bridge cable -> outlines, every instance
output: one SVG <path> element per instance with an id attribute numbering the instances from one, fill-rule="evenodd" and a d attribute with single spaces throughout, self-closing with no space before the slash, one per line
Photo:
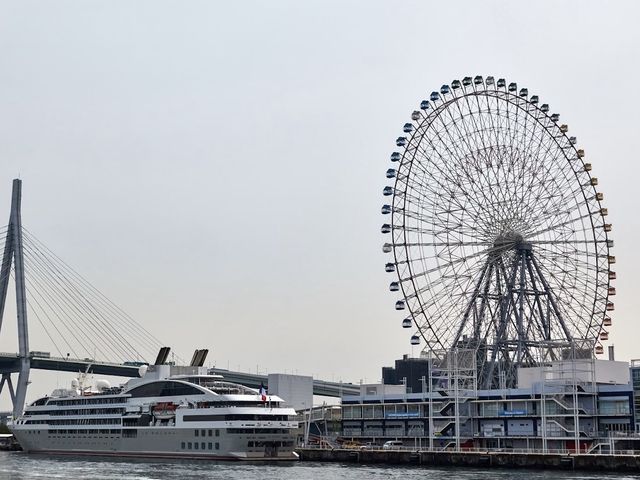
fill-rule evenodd
<path id="1" fill-rule="evenodd" d="M 102 311 L 93 304 L 91 299 L 97 302 L 117 316 L 117 323 L 142 341 L 146 347 L 156 348 L 161 343 L 148 332 L 146 336 L 134 327 L 145 330 L 131 318 L 122 318 L 123 314 L 113 310 L 115 305 L 45 246 L 42 242 L 34 238 L 33 234 L 27 233 L 28 241 L 24 243 L 29 245 L 28 250 L 32 250 L 31 259 L 39 265 L 40 269 L 50 271 L 51 280 L 59 286 L 59 291 L 64 291 L 67 305 L 74 298 L 81 304 L 82 309 L 89 317 L 89 322 L 117 343 L 112 350 L 117 346 L 118 353 L 125 353 L 125 358 L 130 357 L 132 352 L 139 354 L 120 332 L 106 323 L 107 319 Z M 63 270 L 69 272 L 81 285 L 71 282 Z M 55 262 L 45 254 L 45 250 L 50 253 L 60 262 Z M 149 337 L 153 337 L 158 342 L 155 346 Z M 77 306 L 71 304 L 71 308 L 77 311 Z M 95 347 L 95 342 L 91 342 Z"/>
<path id="2" fill-rule="evenodd" d="M 90 344 L 103 355 L 105 354 L 94 341 L 92 337 L 88 335 L 86 325 L 82 323 L 83 317 L 77 313 L 77 309 L 72 300 L 68 298 L 68 293 L 46 277 L 47 274 L 37 262 L 33 261 L 28 263 L 28 269 L 27 282 L 33 285 L 32 293 L 37 295 L 41 298 L 78 343 L 80 345 L 84 347 L 86 355 L 91 357 L 91 353 L 86 349 L 85 342 Z M 71 310 L 74 316 L 60 312 L 65 312 L 65 310 Z M 76 334 L 77 331 L 86 341 L 81 341 Z M 31 253 L 25 252 L 27 259 L 31 260 Z M 93 325 L 91 319 L 87 320 Z"/>
<path id="3" fill-rule="evenodd" d="M 132 334 L 136 335 L 154 349 L 165 344 L 157 338 L 123 310 L 109 299 L 90 283 L 81 275 L 56 255 L 32 234 L 28 233 L 29 236 L 35 244 L 37 242 L 42 249 L 45 250 L 60 263 L 60 267 L 76 280 L 82 284 L 88 291 L 90 296 L 116 316 L 119 321 L 120 325 L 133 329 Z"/>
<path id="4" fill-rule="evenodd" d="M 64 291 L 69 299 L 71 308 L 77 311 L 79 306 L 83 313 L 87 315 L 87 320 L 103 334 L 113 340 L 115 345 L 110 349 L 119 356 L 122 355 L 125 359 L 131 356 L 131 352 L 137 353 L 138 357 L 142 357 L 132 345 L 123 336 L 123 335 L 110 325 L 103 313 L 92 304 L 83 292 L 60 271 L 59 266 L 54 264 L 47 258 L 36 248 L 36 256 L 41 257 L 37 261 L 45 268 L 53 271 L 53 281 L 57 283 Z"/>

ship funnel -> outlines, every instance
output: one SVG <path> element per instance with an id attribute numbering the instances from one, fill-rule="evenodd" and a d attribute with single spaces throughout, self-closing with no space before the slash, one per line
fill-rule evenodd
<path id="1" fill-rule="evenodd" d="M 169 355 L 170 349 L 170 347 L 163 347 L 160 349 L 154 364 L 155 365 L 164 365 Z"/>
<path id="2" fill-rule="evenodd" d="M 190 363 L 190 366 L 201 367 L 203 366 L 209 351 L 208 349 L 200 349 L 195 351 L 192 358 L 192 359 Z"/>

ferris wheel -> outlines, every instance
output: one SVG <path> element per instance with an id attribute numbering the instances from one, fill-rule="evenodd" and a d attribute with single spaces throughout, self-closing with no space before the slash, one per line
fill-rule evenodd
<path id="1" fill-rule="evenodd" d="M 538 96 L 500 78 L 476 76 L 450 82 L 421 103 L 395 142 L 400 148 L 391 154 L 392 167 L 385 172 L 391 184 L 383 188 L 386 201 L 381 212 L 388 218 L 381 231 L 389 237 L 382 250 L 392 255 L 384 269 L 397 275 L 388 288 L 403 295 L 396 303 L 396 309 L 408 312 L 401 326 L 413 329 L 411 344 L 424 346 L 424 351 L 460 347 L 476 349 L 479 359 L 491 367 L 496 364 L 522 365 L 535 363 L 535 350 L 541 343 L 587 341 L 598 355 L 604 352 L 601 341 L 607 341 L 615 290 L 610 281 L 614 280 L 611 228 L 591 166 L 557 113 L 551 113 L 548 104 L 540 103 Z"/>

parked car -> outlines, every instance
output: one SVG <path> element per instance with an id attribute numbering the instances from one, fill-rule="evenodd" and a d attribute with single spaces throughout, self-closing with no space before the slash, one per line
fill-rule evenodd
<path id="1" fill-rule="evenodd" d="M 395 440 L 391 440 L 384 443 L 382 448 L 385 450 L 390 449 L 396 449 L 403 446 L 403 445 L 402 441 Z"/>

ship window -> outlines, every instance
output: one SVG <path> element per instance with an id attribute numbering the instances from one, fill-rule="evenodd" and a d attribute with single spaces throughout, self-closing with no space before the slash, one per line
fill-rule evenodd
<path id="1" fill-rule="evenodd" d="M 283 415 L 277 415 L 241 414 L 228 414 L 224 415 L 220 414 L 218 415 L 184 415 L 183 420 L 186 422 L 202 422 L 219 421 L 223 420 L 228 421 L 242 420 L 257 421 L 261 420 L 274 421 L 287 421 L 289 416 Z M 202 436 L 205 436 L 205 430 L 202 430 Z"/>
<path id="2" fill-rule="evenodd" d="M 188 442 L 188 449 L 191 450 L 192 448 L 192 443 L 190 442 Z"/>
<path id="3" fill-rule="evenodd" d="M 208 450 L 212 450 L 213 449 L 213 445 L 210 441 L 208 444 Z"/>
<path id="4" fill-rule="evenodd" d="M 199 444 L 200 443 L 196 442 L 194 444 L 194 449 L 199 449 Z"/>
<path id="5" fill-rule="evenodd" d="M 181 449 L 183 449 L 184 451 L 185 447 L 185 442 L 181 442 Z"/>
<path id="6" fill-rule="evenodd" d="M 215 449 L 218 450 L 219 450 L 219 444 L 217 441 L 215 444 Z"/>
<path id="7" fill-rule="evenodd" d="M 204 393 L 191 385 L 174 381 L 156 381 L 134 388 L 128 392 L 134 398 L 143 397 L 172 396 L 195 395 L 204 395 Z"/>

